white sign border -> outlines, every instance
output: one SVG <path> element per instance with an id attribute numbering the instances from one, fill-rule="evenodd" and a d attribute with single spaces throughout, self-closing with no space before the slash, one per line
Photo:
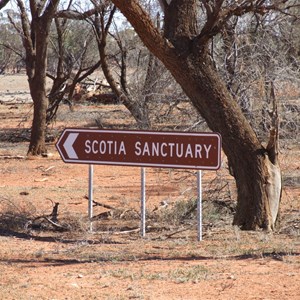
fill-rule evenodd
<path id="1" fill-rule="evenodd" d="M 67 132 L 75 133 L 76 132 L 82 132 L 87 133 L 91 132 L 104 133 L 130 134 L 153 135 L 161 135 L 163 134 L 173 136 L 182 135 L 195 136 L 199 136 L 218 137 L 218 164 L 212 167 L 206 166 L 181 165 L 165 164 L 147 163 L 113 162 L 97 160 L 89 160 L 69 159 L 65 158 L 59 147 L 56 147 L 62 158 L 64 162 L 69 163 L 87 164 L 106 165 L 125 166 L 142 167 L 165 168 L 185 169 L 206 170 L 218 170 L 221 166 L 221 134 L 214 132 L 210 133 L 202 132 L 185 132 L 177 131 L 179 132 L 169 131 L 156 131 L 124 130 L 113 130 L 93 129 L 89 128 L 85 129 L 81 128 L 66 128 L 62 133 L 59 139 L 56 144 L 57 146 L 63 137 Z"/>

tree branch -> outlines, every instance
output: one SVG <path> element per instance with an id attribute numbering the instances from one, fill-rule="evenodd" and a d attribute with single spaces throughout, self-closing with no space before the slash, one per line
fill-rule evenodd
<path id="1" fill-rule="evenodd" d="M 156 27 L 153 23 L 150 17 L 141 6 L 137 0 L 129 0 L 125 1 L 121 0 L 111 0 L 120 10 L 126 17 L 129 22 L 130 22 L 141 39 L 145 45 L 151 52 L 155 52 L 157 56 L 161 59 L 165 59 L 165 63 L 168 64 L 172 63 L 176 54 L 173 46 L 168 40 L 163 37 L 161 33 Z"/>
<path id="2" fill-rule="evenodd" d="M 201 0 L 202 3 L 206 11 L 207 20 L 199 35 L 193 40 L 196 45 L 205 45 L 211 38 L 219 33 L 224 27 L 226 23 L 231 17 L 235 16 L 240 17 L 248 13 L 253 13 L 261 15 L 264 15 L 271 11 L 277 11 L 284 14 L 288 14 L 287 11 L 292 8 L 300 6 L 299 4 L 294 4 L 281 7 L 283 5 L 288 1 L 286 0 L 276 0 L 272 2 L 268 2 L 265 0 L 247 1 L 249 0 L 238 0 L 231 4 L 225 7 L 221 8 L 224 0 L 217 0 L 214 7 L 211 6 L 210 1 L 206 0 Z"/>
<path id="3" fill-rule="evenodd" d="M 0 10 L 6 6 L 9 2 L 11 0 L 0 0 Z"/>
<path id="4" fill-rule="evenodd" d="M 100 6 L 94 7 L 94 8 L 84 12 L 82 12 L 71 10 L 63 10 L 56 12 L 55 17 L 56 18 L 61 18 L 77 20 L 82 20 L 86 19 L 90 17 L 101 10 L 102 9 L 102 5 Z"/>
<path id="5" fill-rule="evenodd" d="M 215 2 L 215 6 L 212 6 L 211 1 L 206 0 L 202 0 L 203 5 L 206 11 L 207 20 L 204 26 L 201 31 L 200 35 L 200 39 L 205 36 L 210 36 L 210 35 L 214 30 L 214 28 L 219 20 L 221 11 L 221 7 L 224 1 L 225 0 L 218 0 Z"/>
<path id="6" fill-rule="evenodd" d="M 58 5 L 60 1 L 61 0 L 43 0 L 39 3 L 38 4 L 36 10 L 36 17 L 40 17 L 44 19 L 50 21 L 48 20 L 52 19 L 57 10 Z M 31 1 L 35 2 L 35 0 L 31 0 L 30 3 Z"/>
<path id="7" fill-rule="evenodd" d="M 116 6 L 113 6 L 113 7 L 109 15 L 109 17 L 105 27 L 105 33 L 107 34 L 111 25 L 111 24 L 113 20 L 114 15 L 116 11 Z"/>
<path id="8" fill-rule="evenodd" d="M 17 0 L 18 6 L 20 10 L 20 14 L 22 27 L 23 32 L 22 37 L 23 43 L 26 50 L 27 55 L 31 56 L 32 57 L 35 55 L 31 38 L 30 31 L 30 24 L 26 11 L 24 4 L 21 0 Z M 30 61 L 32 61 L 31 58 Z"/>
<path id="9" fill-rule="evenodd" d="M 22 59 L 24 58 L 22 54 L 22 52 L 18 51 L 11 46 L 11 45 L 3 43 L 0 43 L 1 46 L 10 50 Z"/>

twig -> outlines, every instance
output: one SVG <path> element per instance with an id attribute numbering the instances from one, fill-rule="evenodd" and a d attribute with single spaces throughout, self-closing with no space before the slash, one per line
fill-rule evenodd
<path id="1" fill-rule="evenodd" d="M 98 202 L 94 200 L 93 201 L 93 205 L 95 206 L 99 206 L 109 209 L 115 210 L 115 208 L 109 205 Z"/>
<path id="2" fill-rule="evenodd" d="M 48 168 L 43 171 L 46 172 L 47 172 L 52 169 L 56 167 L 55 166 L 52 166 L 48 167 Z"/>
<path id="3" fill-rule="evenodd" d="M 64 229 L 64 230 L 68 229 L 68 228 L 57 223 L 53 221 L 47 217 L 44 217 L 44 219 L 48 221 L 50 224 L 59 229 Z"/>
<path id="4" fill-rule="evenodd" d="M 27 156 L 15 155 L 0 155 L 0 159 L 25 159 L 26 157 Z"/>
<path id="5" fill-rule="evenodd" d="M 140 227 L 137 228 L 128 230 L 116 232 L 113 233 L 117 235 L 132 233 L 141 231 L 140 230 Z"/>
<path id="6" fill-rule="evenodd" d="M 171 232 L 173 233 L 167 234 L 165 236 L 166 239 L 171 237 L 176 234 L 179 233 L 186 231 L 192 228 L 193 227 L 195 226 L 191 226 L 184 228 Z"/>

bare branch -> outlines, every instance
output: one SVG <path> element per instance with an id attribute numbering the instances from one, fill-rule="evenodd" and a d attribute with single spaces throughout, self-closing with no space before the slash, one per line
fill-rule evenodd
<path id="1" fill-rule="evenodd" d="M 10 22 L 10 23 L 18 33 L 22 36 L 22 34 L 23 34 L 21 29 L 15 22 L 11 15 L 8 13 L 7 15 Z"/>
<path id="2" fill-rule="evenodd" d="M 6 6 L 9 2 L 11 0 L 0 0 L 0 10 Z"/>
<path id="3" fill-rule="evenodd" d="M 3 43 L 0 43 L 0 47 L 1 46 L 10 50 L 18 56 L 22 58 L 23 60 L 23 57 L 22 52 L 20 52 L 13 48 L 11 45 Z"/>
<path id="4" fill-rule="evenodd" d="M 160 58 L 161 59 L 167 58 L 171 64 L 174 59 L 175 53 L 173 45 L 166 39 L 162 35 L 160 31 L 156 27 L 147 13 L 141 6 L 137 0 L 130 0 L 126 1 L 118 0 L 111 0 L 120 10 L 124 14 L 135 29 L 137 33 L 146 46 L 151 51 L 155 51 Z M 165 53 L 167 55 L 161 55 Z"/>
<path id="5" fill-rule="evenodd" d="M 23 33 L 23 43 L 27 53 L 31 56 L 32 56 L 34 55 L 34 51 L 30 33 L 30 24 L 26 11 L 23 1 L 19 0 L 17 0 L 18 6 L 20 10 L 20 14 L 22 27 Z"/>
<path id="6" fill-rule="evenodd" d="M 117 6 L 114 6 L 111 11 L 109 17 L 109 18 L 105 27 L 105 33 L 107 34 L 113 20 L 113 18 L 117 8 L 115 7 Z"/>
<path id="7" fill-rule="evenodd" d="M 83 12 L 82 12 L 71 10 L 63 10 L 59 11 L 55 14 L 55 18 L 63 18 L 77 20 L 83 20 L 88 18 L 92 16 L 96 13 L 100 11 L 102 8 L 102 6 L 98 6 L 91 9 L 87 11 Z"/>
<path id="8" fill-rule="evenodd" d="M 198 45 L 202 45 L 206 44 L 210 39 L 221 31 L 229 19 L 234 16 L 240 17 L 248 13 L 252 13 L 257 14 L 262 16 L 266 14 L 271 11 L 277 11 L 281 13 L 287 15 L 291 15 L 287 12 L 292 8 L 300 6 L 300 4 L 296 4 L 286 5 L 287 0 L 277 0 L 270 2 L 265 1 L 267 0 L 258 0 L 254 1 L 240 0 L 235 1 L 234 3 L 222 8 L 221 7 L 224 1 L 223 0 L 215 1 L 215 6 L 212 6 L 211 1 L 205 0 L 201 0 L 202 3 L 206 10 L 207 20 L 199 36 L 195 37 L 195 43 Z"/>
<path id="9" fill-rule="evenodd" d="M 207 21 L 200 34 L 200 36 L 203 36 L 209 34 L 213 29 L 217 22 L 218 22 L 221 10 L 221 7 L 224 1 L 225 0 L 219 0 L 215 2 L 215 6 L 212 6 L 211 1 L 206 0 L 202 0 L 202 2 L 206 10 L 207 20 Z"/>

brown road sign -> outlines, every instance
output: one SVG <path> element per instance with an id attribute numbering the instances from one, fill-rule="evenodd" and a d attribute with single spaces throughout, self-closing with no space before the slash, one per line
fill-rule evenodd
<path id="1" fill-rule="evenodd" d="M 170 168 L 180 168 L 210 170 L 216 170 L 220 168 L 221 160 L 221 136 L 217 133 L 174 132 L 133 131 L 85 129 L 75 129 L 69 128 L 64 130 L 57 143 L 56 146 L 64 162 L 69 163 L 95 164 L 118 165 Z"/>

